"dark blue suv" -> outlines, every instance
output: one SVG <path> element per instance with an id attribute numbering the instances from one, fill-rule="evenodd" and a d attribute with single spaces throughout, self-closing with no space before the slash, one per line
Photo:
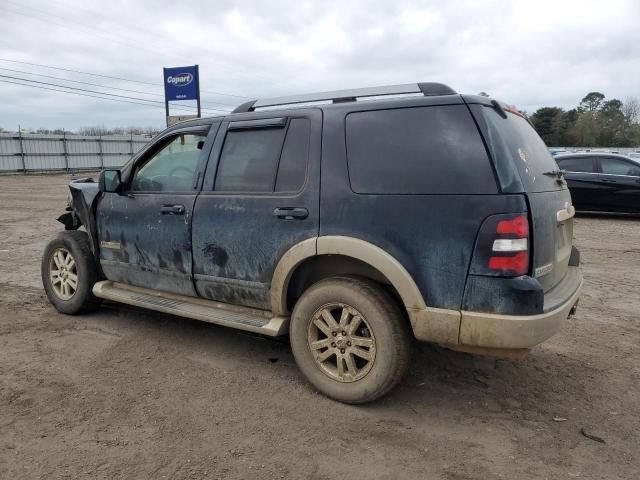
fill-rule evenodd
<path id="1" fill-rule="evenodd" d="M 441 83 L 419 83 L 251 101 L 227 116 L 183 122 L 164 131 L 119 170 L 103 170 L 98 184 L 89 179 L 72 182 L 69 211 L 59 218 L 67 230 L 47 245 L 42 264 L 43 283 L 50 300 L 59 311 L 70 314 L 90 311 L 105 299 L 272 336 L 289 334 L 293 353 L 305 377 L 324 394 L 344 402 L 359 403 L 375 400 L 396 385 L 409 365 L 412 338 L 472 353 L 517 357 L 554 334 L 576 307 L 582 282 L 578 251 L 572 246 L 573 210 L 569 191 L 551 155 L 526 118 L 513 108 L 485 97 L 460 95 Z"/>

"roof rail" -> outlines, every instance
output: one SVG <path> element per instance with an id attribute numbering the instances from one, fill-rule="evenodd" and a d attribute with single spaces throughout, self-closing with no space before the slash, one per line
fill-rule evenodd
<path id="1" fill-rule="evenodd" d="M 430 82 L 424 82 L 422 83 L 416 83 L 342 90 L 272 98 L 254 100 L 243 104 L 234 109 L 232 113 L 240 113 L 253 111 L 257 108 L 267 107 L 324 101 L 331 101 L 335 103 L 353 102 L 358 98 L 421 93 L 426 96 L 443 95 L 452 95 L 457 93 L 448 86 L 440 83 Z"/>

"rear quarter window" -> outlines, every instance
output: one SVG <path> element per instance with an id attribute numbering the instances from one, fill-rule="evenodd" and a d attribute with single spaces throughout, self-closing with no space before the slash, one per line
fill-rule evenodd
<path id="1" fill-rule="evenodd" d="M 357 193 L 368 194 L 492 194 L 497 192 L 497 186 L 489 158 L 477 128 L 466 106 L 462 105 L 450 105 L 356 112 L 346 116 L 346 138 L 349 176 L 352 190 Z"/>

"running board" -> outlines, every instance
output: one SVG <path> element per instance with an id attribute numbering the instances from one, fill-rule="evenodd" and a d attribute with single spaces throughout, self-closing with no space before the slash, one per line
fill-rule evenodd
<path id="1" fill-rule="evenodd" d="M 148 309 L 247 331 L 263 334 L 269 336 L 279 336 L 287 333 L 289 324 L 289 317 L 272 317 L 270 312 L 192 297 L 174 294 L 108 281 L 100 281 L 94 285 L 93 292 L 96 297 L 136 306 Z"/>

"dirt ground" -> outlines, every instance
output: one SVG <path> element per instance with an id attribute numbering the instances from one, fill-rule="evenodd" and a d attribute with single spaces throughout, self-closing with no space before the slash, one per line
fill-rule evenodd
<path id="1" fill-rule="evenodd" d="M 315 392 L 300 376 L 287 342 L 263 338 L 212 325 L 111 304 L 90 315 L 75 317 L 58 314 L 46 300 L 40 281 L 40 257 L 46 241 L 63 227 L 54 220 L 64 210 L 67 176 L 0 176 L 0 478 L 211 479 L 400 479 L 640 479 L 640 219 L 578 217 L 574 243 L 581 249 L 585 286 L 576 317 L 568 321 L 560 334 L 533 350 L 524 361 L 493 360 L 420 344 L 407 379 L 396 391 L 375 404 L 355 407 L 336 403 Z M 580 431 L 603 438 L 604 444 L 584 436 Z"/>

